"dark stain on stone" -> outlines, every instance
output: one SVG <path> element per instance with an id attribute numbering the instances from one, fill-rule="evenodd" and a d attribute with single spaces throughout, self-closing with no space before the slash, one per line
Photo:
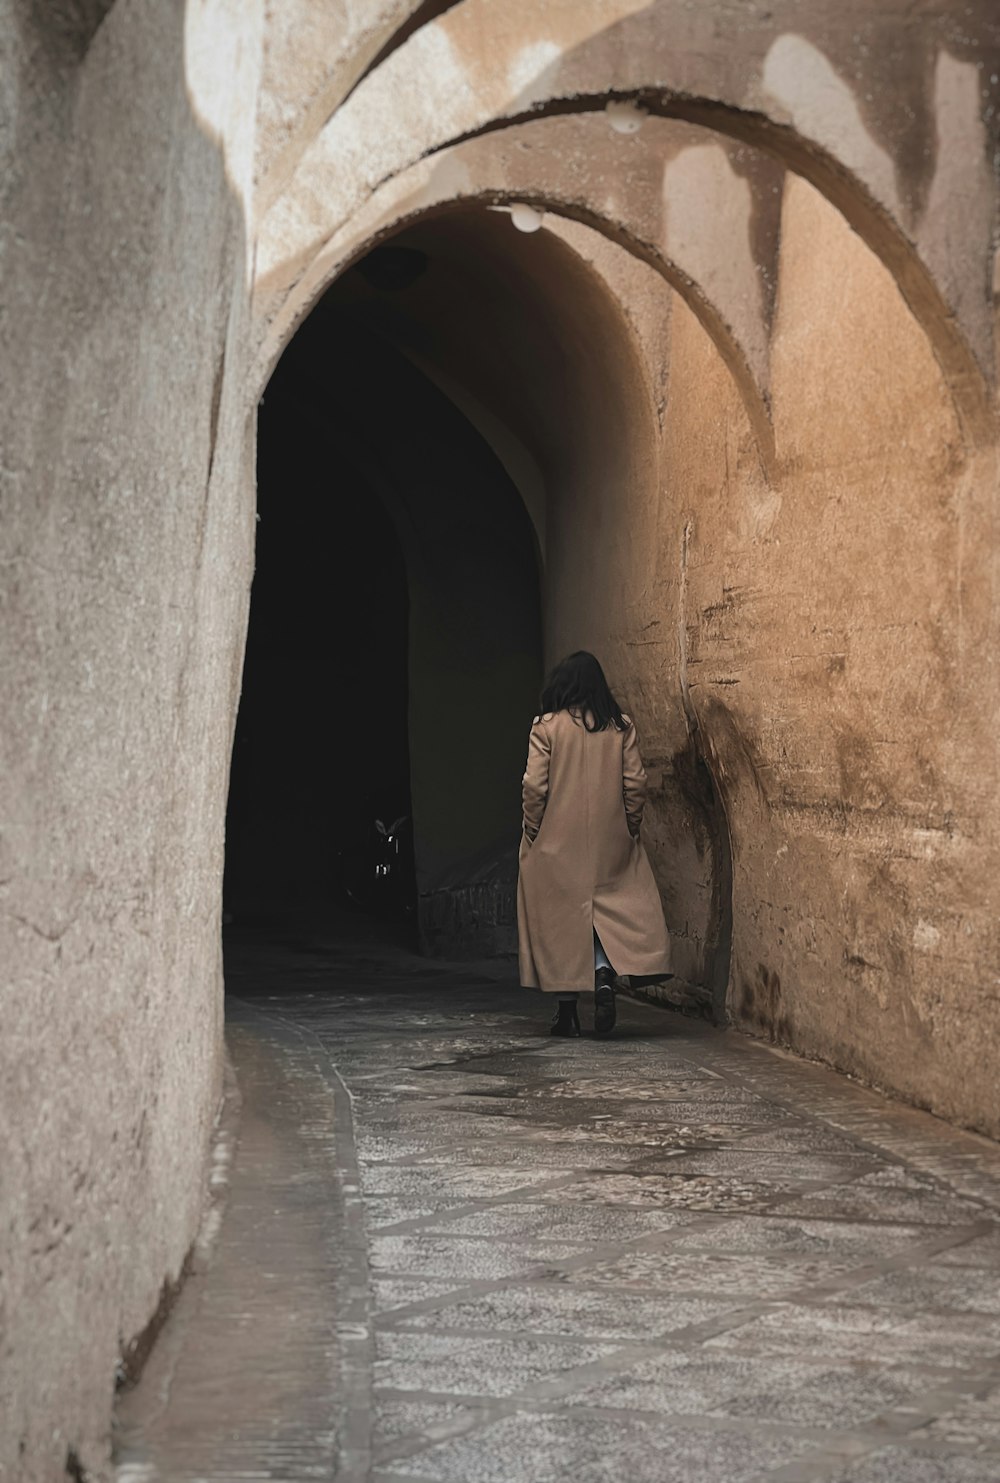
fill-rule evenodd
<path id="1" fill-rule="evenodd" d="M 96 34 L 109 12 L 114 8 L 115 0 L 49 0 L 45 3 L 35 0 L 24 7 L 26 13 L 26 23 L 34 29 L 41 50 L 65 63 L 77 64 L 84 58 Z"/>
<path id="2" fill-rule="evenodd" d="M 75 1449 L 71 1446 L 67 1453 L 65 1468 L 66 1476 L 76 1483 L 89 1483 L 90 1475 L 81 1462 Z"/>
<path id="3" fill-rule="evenodd" d="M 750 216 L 748 231 L 751 252 L 756 265 L 763 295 L 763 313 L 766 325 L 772 326 L 777 293 L 777 274 L 775 267 L 780 240 L 781 216 L 784 194 L 785 167 L 782 161 L 736 143 L 727 150 L 728 161 L 735 174 L 746 180 L 750 187 Z"/>
<path id="4" fill-rule="evenodd" d="M 844 958 L 845 967 L 861 970 L 867 970 L 881 972 L 882 969 L 880 965 L 869 960 L 857 953 L 845 953 Z"/>
<path id="5" fill-rule="evenodd" d="M 172 1281 L 164 1279 L 156 1309 L 143 1329 L 131 1341 L 122 1344 L 120 1357 L 115 1376 L 115 1388 L 119 1391 L 130 1388 L 135 1385 L 180 1292 L 191 1270 L 193 1258 L 193 1247 L 189 1252 L 177 1277 Z"/>
<path id="6" fill-rule="evenodd" d="M 719 695 L 703 692 L 699 705 L 699 728 L 707 762 L 719 792 L 724 798 L 743 788 L 751 790 L 756 804 L 763 810 L 768 810 L 767 797 L 761 778 L 753 740 Z"/>
<path id="7" fill-rule="evenodd" d="M 218 435 L 222 396 L 226 364 L 226 350 L 223 346 L 216 369 L 213 385 L 210 407 L 209 448 L 206 482 L 211 480 L 214 464 Z"/>
<path id="8" fill-rule="evenodd" d="M 745 1026 L 772 1041 L 786 1043 L 790 1042 L 794 1028 L 792 1018 L 783 1004 L 781 979 L 776 970 L 770 969 L 763 963 L 759 963 L 752 978 L 745 975 L 741 978 L 741 989 L 738 1010 L 740 1018 Z"/>
<path id="9" fill-rule="evenodd" d="M 727 816 L 718 782 L 698 724 L 690 730 L 688 746 L 672 757 L 671 765 L 674 775 L 687 802 L 696 812 L 704 828 L 711 854 L 711 897 L 705 947 L 708 986 L 711 996 L 713 1020 L 725 1022 L 733 927 L 733 877 L 732 844 Z"/>
<path id="10" fill-rule="evenodd" d="M 875 750 L 869 737 L 861 731 L 847 726 L 841 728 L 835 739 L 840 785 L 840 797 L 848 808 L 881 808 L 890 801 L 891 791 L 886 783 Z"/>
<path id="11" fill-rule="evenodd" d="M 738 607 L 738 597 L 735 588 L 729 587 L 723 589 L 723 596 L 718 602 L 706 605 L 701 611 L 702 620 L 706 623 L 710 623 L 718 619 L 732 615 Z"/>

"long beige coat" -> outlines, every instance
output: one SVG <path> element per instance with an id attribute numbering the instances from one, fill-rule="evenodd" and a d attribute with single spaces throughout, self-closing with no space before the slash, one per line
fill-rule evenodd
<path id="1" fill-rule="evenodd" d="M 646 779 L 632 722 L 626 717 L 626 731 L 588 732 L 577 715 L 563 711 L 537 717 L 530 731 L 527 765 L 523 781 L 523 834 L 519 859 L 518 908 L 520 977 L 522 984 L 551 992 L 594 990 L 593 932 L 595 928 L 617 974 L 654 975 L 669 972 L 669 943 L 658 892 L 639 833 L 646 792 Z"/>

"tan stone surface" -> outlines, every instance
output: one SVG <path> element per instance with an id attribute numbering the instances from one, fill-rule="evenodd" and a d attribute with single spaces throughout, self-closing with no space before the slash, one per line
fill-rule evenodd
<path id="1" fill-rule="evenodd" d="M 471 414 L 522 490 L 544 544 L 547 657 L 583 643 L 600 651 L 635 716 L 655 787 L 647 830 L 685 987 L 742 1025 L 993 1136 L 998 1134 L 996 638 L 995 152 L 1000 41 L 991 1 L 831 6 L 787 0 L 765 9 L 670 0 L 464 0 L 451 7 L 391 0 L 323 6 L 192 0 L 183 7 L 97 0 L 53 8 L 5 0 L 0 88 L 3 347 L 2 678 L 0 1169 L 0 1472 L 25 1483 L 62 1478 L 67 1459 L 101 1478 L 115 1365 L 181 1267 L 199 1221 L 207 1143 L 219 1087 L 219 897 L 225 793 L 252 562 L 254 409 L 267 369 L 333 273 L 403 222 L 451 274 L 369 320 Z M 520 194 L 574 218 L 522 240 L 481 205 Z M 655 114 L 635 137 L 611 136 L 601 115 L 608 95 L 639 92 Z"/>
<path id="2" fill-rule="evenodd" d="M 421 157 L 472 133 L 545 112 L 601 107 L 607 94 L 639 95 L 654 111 L 684 117 L 772 151 L 830 198 L 895 275 L 945 369 L 970 441 L 988 441 L 994 430 L 988 390 L 994 375 L 991 319 L 985 294 L 996 200 L 996 179 L 988 165 L 1000 84 L 1000 24 L 986 0 L 961 21 L 944 2 L 924 6 L 911 51 L 900 46 L 890 10 L 873 14 L 865 0 L 833 9 L 790 0 L 765 12 L 695 10 L 678 0 L 558 0 L 540 17 L 533 0 L 504 5 L 502 20 L 493 21 L 492 0 L 467 0 L 419 31 L 356 90 L 303 154 L 289 186 L 263 219 L 259 264 L 263 276 L 294 281 L 331 234 L 346 223 L 378 185 Z M 933 64 L 945 48 L 966 67 L 941 66 L 932 80 Z M 939 145 L 942 156 L 963 163 L 931 178 Z M 966 223 L 963 233 L 942 227 L 956 214 Z M 975 75 L 980 81 L 978 105 L 972 105 L 970 86 Z M 418 91 L 406 85 L 414 74 L 427 81 Z"/>
<path id="3" fill-rule="evenodd" d="M 3 658 L 0 917 L 0 1475 L 14 1483 L 64 1479 L 68 1455 L 94 1480 L 106 1475 L 109 1419 L 119 1350 L 143 1328 L 184 1261 L 201 1217 L 207 1144 L 218 1101 L 221 1045 L 219 898 L 226 777 L 251 555 L 245 490 L 247 425 L 239 372 L 246 334 L 245 220 L 239 197 L 248 102 L 255 92 L 254 4 L 213 1 L 187 20 L 177 6 L 116 5 L 67 58 L 55 19 L 29 20 L 27 6 L 5 7 L 1 28 L 17 68 L 12 165 L 4 174 L 2 610 Z"/>
<path id="4" fill-rule="evenodd" d="M 441 209 L 495 202 L 534 202 L 554 220 L 565 219 L 586 223 L 655 268 L 686 299 L 713 338 L 738 383 L 765 458 L 774 452 L 769 407 L 769 336 L 777 258 L 783 167 L 763 153 L 678 120 L 647 119 L 640 139 L 624 142 L 602 115 L 553 118 L 511 128 L 435 153 L 387 180 L 348 222 L 330 236 L 304 272 L 294 257 L 270 268 L 264 248 L 255 285 L 255 313 L 264 327 L 259 359 L 262 382 L 293 330 L 326 287 L 386 233 Z M 336 167 L 329 161 L 331 186 Z"/>
<path id="5" fill-rule="evenodd" d="M 995 783 L 991 732 L 996 700 L 989 651 L 993 611 L 973 597 L 987 577 L 993 553 L 965 533 L 993 489 L 990 466 L 964 466 L 935 365 L 888 277 L 808 186 L 793 182 L 787 192 L 773 367 L 780 476 L 769 489 L 741 456 L 731 394 L 713 371 L 702 336 L 677 313 L 672 354 L 673 417 L 668 435 L 675 475 L 687 492 L 682 519 L 690 524 L 685 614 L 688 685 L 728 801 L 736 860 L 731 1008 L 739 1021 L 890 1087 L 945 1114 L 997 1132 L 991 1073 L 976 1046 L 997 1036 L 986 818 Z"/>
<path id="6" fill-rule="evenodd" d="M 431 11 L 426 0 L 339 0 L 319 5 L 313 0 L 271 0 L 268 9 L 256 131 L 255 200 L 259 209 L 267 207 L 282 190 L 304 149 L 383 49 L 392 45 L 419 11 Z"/>

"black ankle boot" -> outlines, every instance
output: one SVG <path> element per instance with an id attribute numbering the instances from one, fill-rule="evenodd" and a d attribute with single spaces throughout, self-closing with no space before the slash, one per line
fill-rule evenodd
<path id="1" fill-rule="evenodd" d="M 557 1011 L 550 1030 L 550 1034 L 565 1037 L 575 1037 L 581 1034 L 577 1003 L 573 1001 L 559 1001 L 557 1005 Z"/>
<path id="2" fill-rule="evenodd" d="M 616 1024 L 615 977 L 613 970 L 608 967 L 602 967 L 595 972 L 595 1013 L 594 1028 L 596 1036 L 608 1036 Z"/>

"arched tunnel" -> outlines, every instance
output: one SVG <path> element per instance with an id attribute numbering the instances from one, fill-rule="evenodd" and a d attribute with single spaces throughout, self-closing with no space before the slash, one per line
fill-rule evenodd
<path id="1" fill-rule="evenodd" d="M 520 774 L 545 664 L 600 632 L 605 579 L 623 485 L 655 499 L 654 423 L 637 347 L 619 304 L 593 269 L 559 235 L 516 232 L 506 209 L 470 208 L 407 228 L 357 261 L 326 290 L 285 351 L 262 398 L 258 431 L 258 550 L 227 819 L 226 916 L 234 923 L 341 920 L 352 905 L 393 918 L 424 954 L 481 958 L 514 953 Z M 696 877 L 687 876 L 700 952 L 688 972 L 717 1015 L 724 1015 L 731 889 L 724 818 L 694 727 L 659 801 L 662 812 L 693 812 L 699 831 Z M 359 879 L 383 868 L 376 827 L 400 819 L 399 890 Z"/>
<path id="2" fill-rule="evenodd" d="M 7 4 L 0 113 L 1 341 L 9 366 L 0 430 L 0 1477 L 13 1483 L 140 1483 L 341 1477 L 346 1483 L 606 1480 L 634 1483 L 995 1483 L 1000 1207 L 997 931 L 1000 916 L 997 255 L 1000 28 L 994 0 L 776 0 L 765 7 L 679 0 L 92 1 Z M 624 709 L 618 839 L 649 863 L 643 898 L 669 939 L 642 974 L 601 962 L 593 890 L 580 910 L 584 986 L 537 995 L 517 958 L 517 894 L 533 844 L 520 788 L 551 734 L 530 729 L 551 664 L 581 648 L 597 654 Z"/>
<path id="3" fill-rule="evenodd" d="M 227 905 L 236 918 L 289 905 L 323 915 L 366 893 L 358 875 L 370 861 L 373 822 L 403 820 L 401 874 L 411 853 L 414 878 L 396 904 L 416 911 L 417 936 L 425 951 L 458 950 L 464 932 L 467 951 L 490 952 L 490 919 L 510 939 L 509 905 L 524 733 L 539 691 L 541 658 L 539 546 L 519 490 L 488 442 L 445 392 L 394 342 L 381 303 L 383 296 L 402 297 L 423 273 L 448 276 L 447 259 L 403 244 L 377 250 L 327 293 L 286 352 L 263 401 L 260 427 L 258 561 L 230 804 Z M 275 681 L 308 698 L 309 724 L 285 728 L 289 708 L 276 702 Z M 482 916 L 481 941 L 447 907 L 474 891 Z M 289 663 L 296 634 L 311 636 L 308 678 Z"/>

